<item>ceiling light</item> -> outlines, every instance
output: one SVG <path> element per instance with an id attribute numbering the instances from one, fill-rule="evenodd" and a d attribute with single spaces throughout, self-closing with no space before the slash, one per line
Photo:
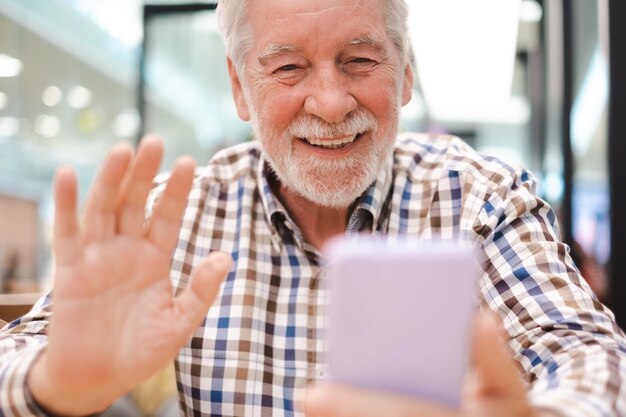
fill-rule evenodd
<path id="1" fill-rule="evenodd" d="M 127 137 L 131 137 L 137 135 L 139 131 L 140 125 L 140 117 L 137 109 L 129 109 L 119 114 L 114 120 L 112 126 L 113 133 L 117 136 L 122 138 Z"/>
<path id="2" fill-rule="evenodd" d="M 20 124 L 18 119 L 14 117 L 0 117 L 0 137 L 11 137 L 16 136 L 20 129 Z"/>
<path id="3" fill-rule="evenodd" d="M 58 118 L 54 116 L 45 115 L 41 115 L 36 118 L 35 124 L 35 130 L 38 134 L 47 138 L 51 138 L 57 136 L 60 131 L 61 124 Z"/>
<path id="4" fill-rule="evenodd" d="M 51 85 L 44 89 L 42 96 L 42 101 L 46 106 L 53 107 L 59 104 L 62 98 L 62 93 L 59 87 Z"/>
<path id="5" fill-rule="evenodd" d="M 69 105 L 73 108 L 78 109 L 82 109 L 88 107 L 92 100 L 92 94 L 90 90 L 83 86 L 79 85 L 71 88 L 68 93 L 67 100 Z"/>
<path id="6" fill-rule="evenodd" d="M 2 110 L 7 107 L 8 101 L 8 95 L 5 93 L 0 91 L 0 110 Z"/>
<path id="7" fill-rule="evenodd" d="M 428 108 L 433 118 L 453 120 L 466 113 L 475 117 L 477 108 L 489 112 L 510 100 L 515 57 L 521 0 L 475 0 L 471 2 L 464 0 L 411 0 L 410 5 L 411 38 L 414 49 L 418 73 Z"/>
<path id="8" fill-rule="evenodd" d="M 543 10 L 541 5 L 535 0 L 523 0 L 521 4 L 520 17 L 521 22 L 536 23 L 540 22 L 543 16 Z"/>
<path id="9" fill-rule="evenodd" d="M 0 77 L 14 77 L 18 76 L 21 72 L 23 67 L 22 61 L 18 59 L 6 54 L 0 53 Z"/>

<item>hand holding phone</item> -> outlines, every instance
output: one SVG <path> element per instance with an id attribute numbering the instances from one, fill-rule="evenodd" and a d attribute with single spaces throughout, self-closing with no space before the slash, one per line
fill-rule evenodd
<path id="1" fill-rule="evenodd" d="M 459 404 L 463 380 L 469 364 L 471 325 L 475 310 L 477 273 L 473 250 L 451 242 L 432 242 L 386 241 L 381 239 L 360 237 L 359 239 L 334 241 L 327 247 L 329 302 L 327 318 L 328 381 L 337 383 L 413 396 L 455 407 Z"/>

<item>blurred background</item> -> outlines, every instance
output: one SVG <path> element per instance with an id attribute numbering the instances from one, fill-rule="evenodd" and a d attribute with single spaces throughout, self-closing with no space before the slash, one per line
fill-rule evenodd
<path id="1" fill-rule="evenodd" d="M 202 165 L 221 147 L 250 139 L 250 127 L 237 118 L 226 71 L 223 46 L 217 31 L 213 3 L 161 2 L 133 0 L 0 0 L 0 272 L 1 292 L 37 292 L 49 289 L 52 264 L 50 241 L 52 216 L 51 183 L 56 167 L 67 164 L 78 170 L 81 199 L 107 149 L 117 141 L 136 143 L 144 132 L 158 132 L 166 142 L 165 170 L 181 154 L 192 154 Z M 539 193 L 558 210 L 563 238 L 571 245 L 577 263 L 599 297 L 611 304 L 623 325 L 626 313 L 617 301 L 624 288 L 624 261 L 615 256 L 622 244 L 618 236 L 626 227 L 618 216 L 626 208 L 618 180 L 623 177 L 619 160 L 625 128 L 617 110 L 626 95 L 623 81 L 615 75 L 626 73 L 624 60 L 619 53 L 626 35 L 617 18 L 624 19 L 623 4 L 612 0 L 410 0 L 412 35 L 417 76 L 413 100 L 402 111 L 402 130 L 448 132 L 460 136 L 477 149 L 529 167 L 539 180 Z"/>

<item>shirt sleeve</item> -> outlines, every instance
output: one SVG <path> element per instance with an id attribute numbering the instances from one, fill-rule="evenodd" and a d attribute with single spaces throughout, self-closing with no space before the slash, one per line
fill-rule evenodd
<path id="1" fill-rule="evenodd" d="M 21 318 L 17 319 L 0 329 L 0 416 L 6 417 L 47 416 L 44 412 L 38 407 L 31 395 L 26 383 L 26 378 L 35 360 L 47 345 L 47 323 L 50 312 L 50 295 L 41 298 L 35 305 L 31 311 Z"/>
<path id="2" fill-rule="evenodd" d="M 568 247 L 561 242 L 553 210 L 534 193 L 534 180 L 526 171 L 521 170 L 505 177 L 487 199 L 473 226 L 482 239 L 483 251 L 482 268 L 485 273 L 479 285 L 485 308 L 498 312 L 510 337 L 509 344 L 523 369 L 529 385 L 530 400 L 535 406 L 550 409 L 569 417 L 601 417 L 626 415 L 626 338 L 616 323 L 612 312 L 599 301 L 581 276 L 570 256 Z"/>

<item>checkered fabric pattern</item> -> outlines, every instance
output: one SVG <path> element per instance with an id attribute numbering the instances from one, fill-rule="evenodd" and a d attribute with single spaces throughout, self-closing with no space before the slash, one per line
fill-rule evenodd
<path id="1" fill-rule="evenodd" d="M 480 281 L 481 307 L 498 313 L 510 337 L 509 344 L 529 383 L 531 401 L 538 406 L 554 409 L 566 416 L 626 416 L 626 340 L 610 312 L 595 298 L 571 261 L 566 245 L 560 243 L 553 210 L 534 194 L 534 179 L 527 171 L 473 151 L 460 140 L 452 137 L 406 134 L 399 138 L 392 158 L 373 185 L 364 194 L 352 214 L 346 234 L 371 233 L 400 237 L 457 239 L 478 246 L 483 275 Z M 188 286 L 190 272 L 210 251 L 221 250 L 231 254 L 235 263 L 204 322 L 180 352 L 176 364 L 182 414 L 189 416 L 299 416 L 294 403 L 309 381 L 324 379 L 323 315 L 326 302 L 321 255 L 303 240 L 298 228 L 270 190 L 273 179 L 255 142 L 221 151 L 198 175 L 184 217 L 179 240 L 173 256 L 171 278 L 176 292 Z M 50 312 L 49 298 L 42 299 L 28 315 L 8 325 L 0 334 L 0 416 L 42 415 L 23 384 L 27 370 L 45 343 L 46 321 Z M 164 185 L 156 184 L 155 199 Z"/>

